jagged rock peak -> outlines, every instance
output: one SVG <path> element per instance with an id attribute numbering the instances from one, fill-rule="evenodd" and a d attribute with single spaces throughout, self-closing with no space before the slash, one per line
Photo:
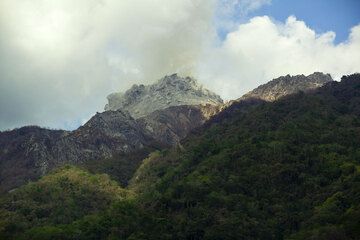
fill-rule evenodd
<path id="1" fill-rule="evenodd" d="M 120 109 L 124 111 L 128 111 L 134 118 L 139 118 L 147 115 L 157 110 L 164 109 L 171 106 L 190 105 L 201 105 L 210 104 L 215 105 L 222 104 L 223 100 L 216 94 L 205 88 L 200 84 L 198 83 L 196 79 L 189 77 L 182 77 L 175 74 L 166 76 L 151 85 L 134 85 L 124 93 L 115 93 L 111 94 L 107 97 L 108 103 L 105 107 L 105 111 L 112 110 L 116 110 Z"/>
<path id="2" fill-rule="evenodd" d="M 274 101 L 282 97 L 287 95 L 296 93 L 300 91 L 308 91 L 320 87 L 329 82 L 333 81 L 332 77 L 328 74 L 326 74 L 319 72 L 315 72 L 307 76 L 303 75 L 299 75 L 293 76 L 290 75 L 282 76 L 271 81 L 258 87 L 242 96 L 239 100 L 251 98 L 255 98 L 267 101 Z"/>

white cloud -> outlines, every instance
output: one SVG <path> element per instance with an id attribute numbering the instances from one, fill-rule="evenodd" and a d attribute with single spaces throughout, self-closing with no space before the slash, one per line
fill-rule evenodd
<path id="1" fill-rule="evenodd" d="M 248 18 L 248 14 L 266 5 L 270 5 L 273 0 L 218 0 L 216 10 L 216 28 L 221 32 L 226 32 L 233 31 L 239 23 L 246 21 Z"/>
<path id="2" fill-rule="evenodd" d="M 203 47 L 213 35 L 211 24 L 215 4 L 214 0 L 90 0 L 45 0 L 33 0 L 29 1 L 15 0 L 1 0 L 0 5 L 0 105 L 0 129 L 9 128 L 26 124 L 36 124 L 53 127 L 68 127 L 73 122 L 79 122 L 104 106 L 107 94 L 117 90 L 125 89 L 134 83 L 153 81 L 168 73 L 177 72 L 190 73 L 194 67 Z"/>
<path id="3" fill-rule="evenodd" d="M 252 18 L 248 23 L 240 24 L 236 30 L 228 34 L 221 47 L 208 51 L 208 55 L 205 56 L 198 73 L 202 78 L 211 79 L 210 83 L 213 89 L 219 89 L 224 97 L 229 98 L 235 98 L 257 86 L 279 76 L 289 74 L 309 74 L 315 71 L 321 71 L 332 74 L 335 79 L 339 79 L 343 75 L 360 71 L 360 25 L 353 27 L 350 35 L 348 41 L 338 44 L 334 44 L 335 32 L 327 32 L 322 34 L 318 34 L 307 26 L 303 21 L 297 20 L 294 16 L 290 16 L 285 23 L 277 22 L 266 16 Z"/>
<path id="4" fill-rule="evenodd" d="M 360 26 L 354 27 L 348 41 L 340 44 L 334 44 L 334 33 L 317 34 L 302 22 L 290 17 L 286 23 L 279 23 L 267 17 L 258 17 L 240 25 L 232 16 L 245 14 L 271 2 L 268 0 L 79 0 L 75 1 L 69 0 L 0 0 L 0 130 L 30 124 L 37 124 L 42 126 L 74 128 L 97 111 L 101 111 L 106 101 L 106 95 L 114 91 L 125 90 L 134 83 L 147 83 L 168 74 L 175 72 L 192 75 L 227 99 L 240 97 L 244 92 L 279 75 L 302 73 L 306 74 L 316 71 L 331 72 L 335 77 L 360 70 L 359 57 Z M 231 31 L 224 41 L 216 37 L 216 30 L 219 25 L 213 21 L 221 21 L 232 26 Z M 234 8 L 241 12 L 233 12 Z"/>

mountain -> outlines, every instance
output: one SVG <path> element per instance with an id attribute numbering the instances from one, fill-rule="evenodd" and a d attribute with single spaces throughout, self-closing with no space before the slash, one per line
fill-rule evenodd
<path id="1" fill-rule="evenodd" d="M 59 166 L 66 164 L 73 164 L 80 165 L 96 173 L 105 172 L 125 186 L 143 159 L 151 152 L 155 150 L 175 146 L 194 129 L 198 128 L 213 116 L 225 108 L 220 97 L 205 89 L 190 77 L 183 78 L 175 74 L 164 77 L 152 85 L 146 86 L 134 86 L 123 94 L 114 94 L 121 97 L 109 98 L 109 106 L 122 107 L 116 110 L 110 110 L 95 114 L 86 124 L 73 131 L 51 130 L 32 126 L 20 128 L 10 131 L 0 132 L 0 192 L 8 191 L 30 181 L 34 180 Z M 297 89 L 307 90 L 325 81 L 320 79 L 328 79 L 328 75 L 314 73 L 308 77 L 300 76 L 291 77 L 287 76 L 276 79 L 263 86 L 264 92 L 277 92 L 280 84 L 284 93 L 293 93 Z M 234 105 L 223 113 L 228 114 L 233 107 L 239 105 Z M 210 123 L 216 121 L 222 113 L 212 119 Z M 257 104 L 257 101 L 252 101 L 250 105 Z M 245 112 L 247 107 L 242 107 Z M 259 92 L 256 88 L 253 92 Z"/>
<path id="2" fill-rule="evenodd" d="M 190 105 L 208 105 L 206 104 L 217 105 L 222 104 L 223 100 L 216 94 L 206 89 L 194 79 L 189 77 L 182 78 L 176 74 L 166 76 L 155 83 L 151 85 L 143 86 L 145 85 L 134 85 L 124 93 L 113 93 L 108 96 L 108 103 L 105 107 L 105 110 L 117 110 L 119 109 L 127 111 L 135 118 L 143 117 L 157 110 L 164 109 L 171 106 Z"/>
<path id="3" fill-rule="evenodd" d="M 95 114 L 87 123 L 73 131 L 51 130 L 32 126 L 15 129 L 11 131 L 0 132 L 0 192 L 8 191 L 25 183 L 34 180 L 59 166 L 70 163 L 83 166 L 95 172 L 106 172 L 125 185 L 141 162 L 149 153 L 155 150 L 174 146 L 192 130 L 205 122 L 210 116 L 218 111 L 217 102 L 223 102 L 218 96 L 202 88 L 192 78 L 181 78 L 176 75 L 172 75 L 164 78 L 157 83 L 146 88 L 149 94 L 157 100 L 151 103 L 154 111 L 148 106 L 147 115 L 136 119 L 128 112 L 128 108 L 107 111 Z M 168 107 L 161 105 L 165 99 L 170 105 L 175 104 L 179 105 Z M 129 97 L 134 91 L 134 87 L 127 92 Z M 186 103 L 191 103 L 196 105 L 181 105 Z"/>
<path id="4" fill-rule="evenodd" d="M 319 72 L 315 72 L 307 76 L 303 75 L 297 75 L 293 76 L 289 75 L 279 77 L 268 82 L 260 86 L 245 94 L 241 97 L 235 100 L 230 101 L 221 106 L 219 112 L 211 121 L 207 122 L 208 126 L 216 122 L 220 119 L 224 118 L 224 114 L 228 117 L 234 112 L 241 110 L 242 111 L 247 111 L 249 108 L 259 104 L 265 101 L 270 102 L 275 101 L 284 97 L 301 92 L 308 92 L 316 89 L 328 83 L 333 81 L 330 75 Z M 222 110 L 226 109 L 226 111 Z"/>
<path id="5" fill-rule="evenodd" d="M 229 114 L 223 112 L 216 123 L 211 125 L 198 134 L 192 134 L 182 141 L 182 148 L 155 153 L 145 160 L 134 175 L 130 187 L 138 193 L 140 206 L 151 210 L 156 217 L 167 219 L 166 225 L 158 235 L 158 239 L 166 239 L 170 235 L 172 239 L 318 239 L 358 239 L 360 232 L 360 137 L 360 73 L 343 77 L 341 82 L 331 82 L 316 90 L 306 93 L 302 92 L 271 102 L 261 102 L 244 112 L 241 107 L 233 107 Z M 245 100 L 234 104 L 243 106 Z"/>
<path id="6" fill-rule="evenodd" d="M 102 165 L 109 161 L 112 170 L 116 164 L 116 179 L 121 179 L 121 183 L 125 185 L 143 158 L 156 149 L 161 149 L 175 145 L 193 129 L 204 123 L 208 119 L 201 109 L 209 109 L 213 106 L 178 106 L 156 111 L 148 116 L 135 120 L 128 113 L 120 110 L 98 113 L 85 124 L 76 130 L 72 131 L 50 130 L 37 127 L 26 127 L 0 133 L 0 192 L 7 191 L 19 186 L 30 180 L 34 180 L 59 166 L 66 164 L 74 164 L 88 167 L 96 172 L 101 169 L 109 173 Z"/>
<path id="7" fill-rule="evenodd" d="M 99 113 L 92 117 L 85 125 L 74 131 L 49 130 L 36 127 L 26 127 L 0 133 L 0 192 L 7 191 L 19 186 L 44 174 L 57 167 L 68 163 L 82 165 L 91 160 L 96 160 L 109 158 L 122 154 L 121 158 L 127 158 L 128 155 L 138 153 L 141 158 L 145 156 L 148 152 L 158 148 L 159 145 L 149 132 L 145 131 L 141 127 L 129 114 L 119 111 L 113 112 L 109 112 Z M 144 151 L 146 154 L 139 154 Z"/>
<path id="8" fill-rule="evenodd" d="M 210 105 L 192 106 L 185 105 L 181 106 L 173 106 L 162 110 L 158 110 L 145 117 L 135 120 L 139 130 L 140 129 L 154 140 L 157 145 L 156 147 L 147 147 L 142 149 L 138 149 L 127 154 L 119 153 L 107 158 L 101 158 L 87 161 L 82 165 L 92 172 L 97 173 L 106 173 L 119 182 L 122 186 L 126 186 L 136 170 L 144 159 L 153 151 L 159 149 L 166 149 L 178 145 L 182 139 L 188 135 L 192 131 L 198 127 L 202 126 L 209 118 L 211 116 L 219 111 L 219 106 Z M 114 111 L 106 111 L 110 113 Z"/>
<path id="9" fill-rule="evenodd" d="M 306 93 L 301 92 L 270 102 L 248 99 L 234 103 L 232 107 L 223 110 L 214 124 L 207 125 L 202 131 L 190 134 L 181 142 L 181 146 L 152 153 L 141 165 L 135 173 L 127 190 L 127 195 L 109 203 L 96 198 L 102 193 L 112 192 L 96 186 L 109 186 L 109 181 L 104 182 L 88 173 L 68 173 L 66 169 L 59 175 L 51 173 L 43 179 L 55 179 L 54 184 L 44 185 L 41 181 L 24 186 L 0 198 L 0 236 L 21 239 L 285 239 L 293 240 L 308 239 L 326 240 L 331 239 L 358 239 L 360 226 L 360 120 L 360 73 L 343 77 L 341 82 L 331 82 L 318 89 Z M 80 210 L 89 216 L 70 214 L 68 218 L 53 219 L 51 214 L 59 209 L 79 209 L 81 201 L 90 208 Z M 86 177 L 85 184 L 70 178 L 73 174 Z M 92 201 L 99 202 L 100 209 L 91 208 Z M 96 192 L 85 190 L 93 185 L 87 182 L 94 183 Z M 67 192 L 60 201 L 58 192 Z M 61 206 L 50 204 L 52 199 Z M 58 216 L 65 216 L 60 211 Z"/>
<path id="10" fill-rule="evenodd" d="M 69 132 L 60 130 L 50 130 L 41 128 L 34 126 L 29 126 L 11 131 L 0 132 L 0 193 L 11 189 L 16 186 L 19 186 L 25 183 L 29 180 L 35 179 L 46 172 L 48 163 L 53 160 L 52 156 L 49 156 L 49 148 L 56 144 L 56 140 L 68 135 Z"/>
<path id="11" fill-rule="evenodd" d="M 289 76 L 291 75 L 282 76 L 271 81 L 258 87 L 242 96 L 240 100 L 252 98 L 260 99 L 266 101 L 274 101 L 282 97 L 302 91 L 306 92 L 307 91 L 320 87 L 329 82 L 333 81 L 330 75 L 319 72 L 316 72 L 307 76 L 301 75 Z"/>
<path id="12" fill-rule="evenodd" d="M 218 112 L 208 121 L 205 124 L 202 128 L 197 128 L 196 131 L 201 132 L 205 129 L 209 128 L 212 124 L 217 124 L 224 119 L 231 118 L 231 116 L 240 112 L 244 113 L 257 106 L 265 102 L 272 102 L 281 99 L 281 98 L 302 92 L 310 92 L 333 81 L 330 75 L 319 72 L 315 72 L 307 76 L 301 75 L 297 75 L 293 76 L 289 75 L 279 77 L 268 82 L 260 86 L 245 94 L 241 97 L 235 100 L 232 100 L 220 106 Z"/>

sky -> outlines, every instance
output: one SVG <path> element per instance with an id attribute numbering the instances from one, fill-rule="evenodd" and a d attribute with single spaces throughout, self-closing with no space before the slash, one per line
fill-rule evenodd
<path id="1" fill-rule="evenodd" d="M 348 39 L 350 28 L 360 23 L 360 0 L 345 0 L 341 1 L 337 0 L 301 0 L 297 1 L 285 0 L 272 0 L 271 4 L 266 5 L 256 11 L 252 12 L 248 17 L 253 17 L 257 15 L 268 15 L 279 21 L 285 22 L 289 15 L 293 15 L 305 22 L 307 25 L 317 33 L 323 33 L 329 31 L 334 31 L 336 34 L 335 43 L 339 43 Z"/>
<path id="2" fill-rule="evenodd" d="M 282 75 L 310 74 L 315 71 L 330 73 L 337 81 L 342 75 L 360 72 L 360 1 L 356 0 L 141 0 L 25 0 L 0 0 L 0 131 L 28 125 L 71 130 L 82 124 L 98 111 L 103 111 L 107 94 L 126 91 L 131 85 L 140 83 L 149 84 L 168 74 L 177 73 L 184 76 L 193 76 L 206 87 L 218 93 L 226 100 L 235 99 L 261 84 Z"/>

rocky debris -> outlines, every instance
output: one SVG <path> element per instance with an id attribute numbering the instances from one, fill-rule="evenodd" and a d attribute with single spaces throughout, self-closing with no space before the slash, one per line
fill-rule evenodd
<path id="1" fill-rule="evenodd" d="M 204 105 L 208 104 L 215 105 L 222 104 L 223 100 L 216 94 L 206 89 L 194 79 L 189 77 L 182 78 L 176 74 L 166 76 L 154 84 L 145 86 L 143 85 L 134 85 L 124 93 L 113 93 L 108 96 L 108 103 L 105 107 L 105 110 L 117 110 L 119 109 L 127 111 L 135 118 L 143 117 L 157 110 L 164 109 L 171 106 L 190 105 Z"/>
<path id="2" fill-rule="evenodd" d="M 289 76 L 291 75 L 282 76 L 271 81 L 258 87 L 242 96 L 239 100 L 254 98 L 260 99 L 266 101 L 274 101 L 284 96 L 296 93 L 300 91 L 304 91 L 304 92 L 320 87 L 329 82 L 333 81 L 330 75 L 319 72 L 316 72 L 307 76 L 303 75 Z"/>

